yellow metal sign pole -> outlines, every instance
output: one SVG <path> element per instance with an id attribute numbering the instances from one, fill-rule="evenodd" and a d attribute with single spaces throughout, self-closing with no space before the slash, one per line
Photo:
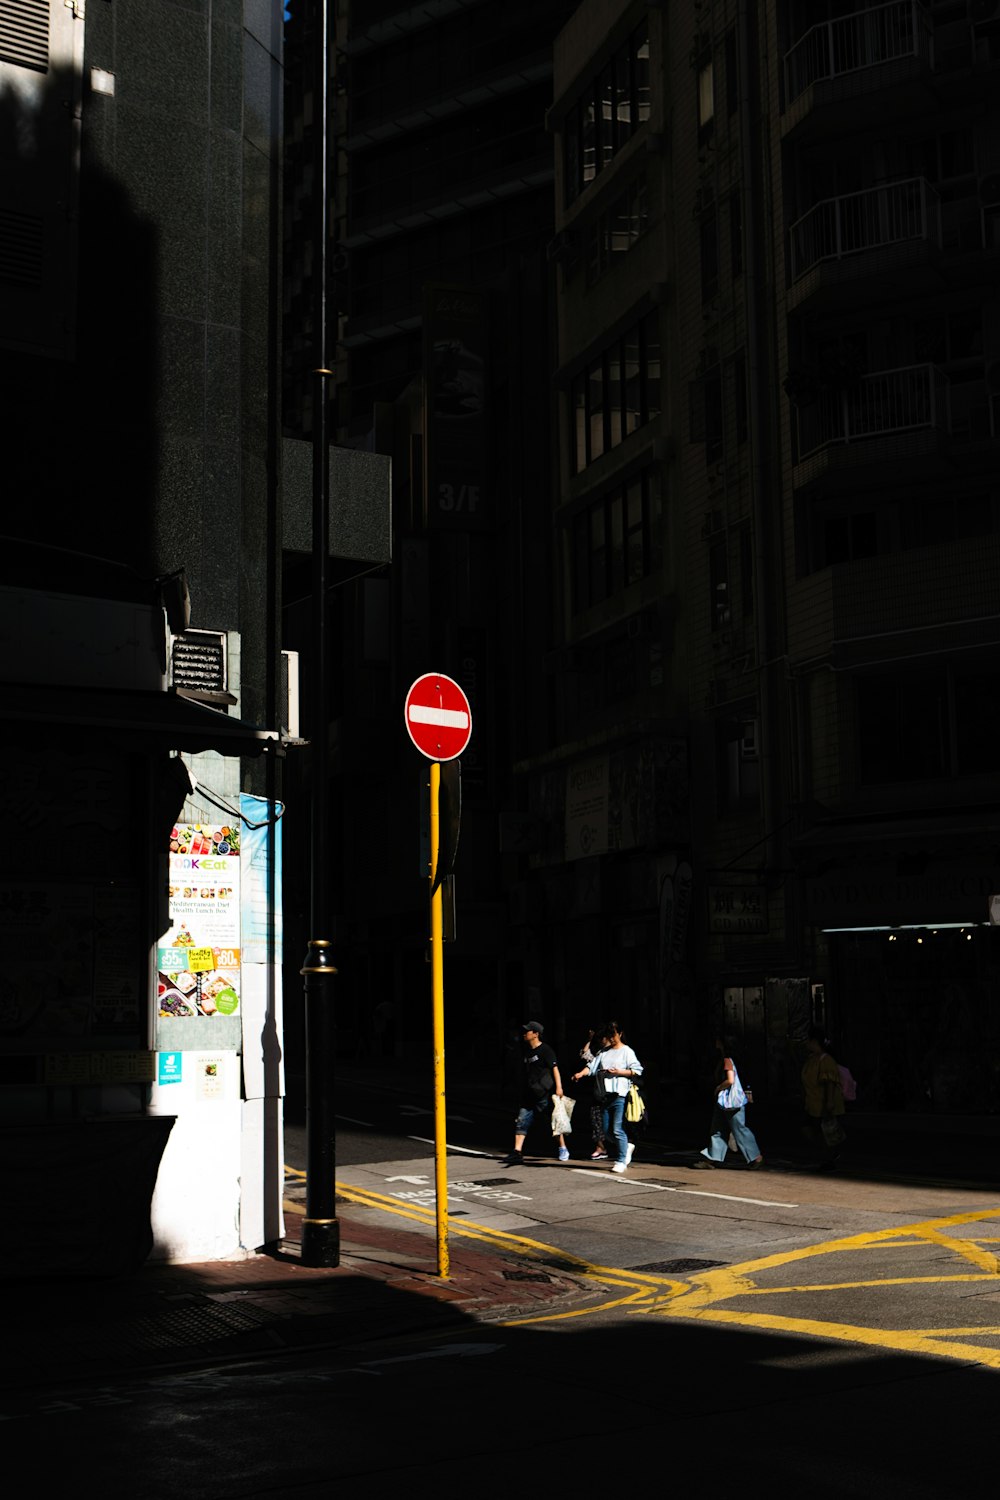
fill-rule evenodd
<path id="1" fill-rule="evenodd" d="M 441 765 L 435 761 L 430 764 L 430 818 L 431 954 L 433 1022 L 436 1221 L 437 1235 L 437 1270 L 442 1279 L 448 1277 L 450 1268 L 448 1247 L 445 1070 L 443 960 L 443 899 L 442 884 L 435 886 L 440 846 L 440 825 L 439 816 Z"/>

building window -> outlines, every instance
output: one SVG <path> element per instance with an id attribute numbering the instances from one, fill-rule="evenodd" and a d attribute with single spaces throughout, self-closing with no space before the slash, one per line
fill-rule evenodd
<path id="1" fill-rule="evenodd" d="M 724 449 L 723 432 L 723 406 L 721 368 L 717 363 L 709 368 L 701 379 L 691 383 L 689 390 L 690 442 L 704 442 L 706 463 L 713 463 L 722 458 Z"/>
<path id="2" fill-rule="evenodd" d="M 700 253 L 701 299 L 703 304 L 709 302 L 717 295 L 719 287 L 718 234 L 717 214 L 714 209 L 702 219 L 700 227 Z"/>
<path id="3" fill-rule="evenodd" d="M 749 523 L 741 525 L 739 533 L 741 607 L 741 616 L 745 621 L 753 618 L 754 608 L 754 588 L 753 547 L 751 529 Z"/>
<path id="4" fill-rule="evenodd" d="M 857 687 L 859 771 L 862 784 L 877 784 L 995 774 L 997 737 L 1000 732 L 1000 670 L 963 671 L 951 667 L 920 672 L 881 674 L 858 678 Z"/>
<path id="5" fill-rule="evenodd" d="M 735 27 L 730 27 L 725 38 L 725 83 L 727 116 L 731 117 L 737 112 L 739 100 L 739 80 L 737 54 L 737 36 Z"/>
<path id="6" fill-rule="evenodd" d="M 618 594 L 663 567 L 662 510 L 659 474 L 647 468 L 623 485 L 617 485 L 578 513 L 573 522 L 573 609 L 577 614 Z"/>
<path id="7" fill-rule="evenodd" d="M 629 185 L 628 189 L 603 213 L 599 215 L 589 227 L 586 240 L 586 281 L 588 286 L 594 285 L 623 255 L 627 253 L 649 226 L 648 195 L 646 177 L 642 176 Z"/>
<path id="8" fill-rule="evenodd" d="M 745 354 L 741 349 L 732 360 L 734 429 L 737 445 L 741 445 L 747 441 L 749 433 L 748 397 L 746 363 Z"/>
<path id="9" fill-rule="evenodd" d="M 759 810 L 760 772 L 758 723 L 755 719 L 747 718 L 742 720 L 724 721 L 716 725 L 717 789 L 717 806 L 720 816 L 750 816 Z"/>
<path id="10" fill-rule="evenodd" d="M 731 273 L 734 280 L 742 274 L 744 253 L 743 238 L 742 201 L 740 190 L 736 189 L 729 197 L 730 258 Z"/>
<path id="11" fill-rule="evenodd" d="M 713 633 L 729 627 L 731 618 L 727 542 L 724 538 L 709 546 L 709 570 L 711 629 Z"/>
<path id="12" fill-rule="evenodd" d="M 566 117 L 563 132 L 567 203 L 572 203 L 584 189 L 608 165 L 640 126 L 648 120 L 650 111 L 650 79 L 648 23 L 644 22 L 586 86 Z"/>
<path id="13" fill-rule="evenodd" d="M 714 127 L 715 102 L 714 97 L 714 73 L 712 56 L 709 54 L 703 58 L 698 67 L 697 86 L 698 119 L 699 137 L 704 140 L 710 135 Z"/>
<path id="14" fill-rule="evenodd" d="M 585 371 L 570 381 L 571 431 L 570 444 L 573 472 L 578 472 L 661 414 L 661 361 L 657 313 L 652 312 L 592 360 Z"/>

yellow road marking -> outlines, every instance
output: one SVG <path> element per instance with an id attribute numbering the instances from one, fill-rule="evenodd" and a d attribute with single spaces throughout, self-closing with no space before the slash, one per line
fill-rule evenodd
<path id="1" fill-rule="evenodd" d="M 1000 1272 L 1000 1264 L 996 1256 L 982 1249 L 972 1240 L 960 1240 L 950 1236 L 946 1236 L 935 1230 L 928 1229 L 923 1236 L 928 1242 L 939 1244 L 978 1265 L 985 1271 L 994 1276 Z"/>
<path id="2" fill-rule="evenodd" d="M 1000 1236 L 956 1235 L 954 1231 L 1000 1218 L 1000 1208 L 964 1212 L 857 1234 L 761 1256 L 733 1266 L 710 1269 L 680 1281 L 650 1273 L 598 1265 L 543 1242 L 469 1221 L 449 1226 L 452 1233 L 525 1257 L 559 1262 L 565 1270 L 600 1285 L 628 1289 L 625 1295 L 598 1306 L 537 1314 L 504 1322 L 501 1326 L 521 1326 L 589 1317 L 613 1309 L 624 1309 L 629 1316 L 663 1316 L 817 1337 L 916 1354 L 931 1354 L 1000 1369 L 1000 1349 L 963 1340 L 1000 1338 L 1000 1325 L 926 1329 L 882 1329 L 824 1319 L 775 1315 L 719 1305 L 736 1298 L 901 1287 L 926 1288 L 937 1284 L 978 1283 L 999 1277 L 1000 1261 L 982 1244 L 1000 1242 Z M 942 1249 L 981 1268 L 979 1272 L 875 1278 L 780 1286 L 761 1286 L 756 1279 L 760 1274 L 826 1255 L 842 1255 L 901 1249 Z M 349 1201 L 430 1227 L 434 1224 L 434 1208 L 339 1183 L 338 1192 Z"/>

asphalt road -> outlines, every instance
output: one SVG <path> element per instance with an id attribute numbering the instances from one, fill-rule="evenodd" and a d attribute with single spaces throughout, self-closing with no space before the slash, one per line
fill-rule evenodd
<path id="1" fill-rule="evenodd" d="M 450 1228 L 521 1253 L 528 1269 L 548 1257 L 570 1258 L 592 1290 L 580 1303 L 533 1321 L 468 1322 L 454 1333 L 360 1343 L 355 1349 L 260 1358 L 247 1365 L 112 1382 L 84 1391 L 58 1392 L 5 1426 L 11 1472 L 27 1462 L 46 1491 L 82 1483 L 106 1496 L 310 1499 L 345 1494 L 352 1480 L 369 1497 L 464 1493 L 500 1500 L 528 1488 L 554 1494 L 617 1490 L 792 1496 L 965 1496 L 990 1483 L 1000 1363 L 1000 1202 L 980 1186 L 820 1177 L 782 1164 L 767 1172 L 693 1172 L 666 1151 L 642 1157 L 623 1178 L 580 1161 L 563 1167 L 548 1156 L 511 1170 L 497 1164 L 508 1128 L 503 1113 L 464 1109 L 449 1122 Z M 365 1212 L 433 1225 L 432 1120 L 402 1094 L 378 1098 L 370 1089 L 342 1099 L 338 1184 Z M 293 1167 L 301 1160 L 301 1134 L 290 1128 L 286 1152 Z"/>

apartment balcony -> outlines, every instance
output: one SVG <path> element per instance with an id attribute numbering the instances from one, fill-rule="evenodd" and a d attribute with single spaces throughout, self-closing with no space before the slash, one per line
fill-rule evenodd
<path id="1" fill-rule="evenodd" d="M 815 25 L 784 56 L 785 107 L 782 128 L 783 137 L 825 131 L 841 119 L 853 129 L 866 129 L 879 120 L 891 119 L 903 112 L 927 106 L 931 102 L 932 46 L 931 21 L 918 0 L 894 0 L 887 4 Z"/>
<path id="2" fill-rule="evenodd" d="M 789 590 L 789 653 L 795 662 L 826 661 L 841 669 L 861 667 L 908 654 L 962 652 L 1000 643 L 1000 537 L 986 536 L 917 549 L 901 554 L 841 563 L 794 581 Z"/>
<path id="3" fill-rule="evenodd" d="M 927 472 L 927 467 L 945 461 L 949 424 L 949 389 L 946 375 L 933 364 L 922 364 L 868 374 L 840 390 L 819 390 L 815 400 L 798 406 L 796 413 L 798 459 L 794 466 L 793 484 L 798 489 L 860 467 L 890 469 L 897 480 Z"/>
<path id="4" fill-rule="evenodd" d="M 829 311 L 860 302 L 882 302 L 889 297 L 918 295 L 938 285 L 942 238 L 941 206 L 937 192 L 924 178 L 915 177 L 819 202 L 792 225 L 789 232 L 791 285 L 787 296 L 790 311 L 808 306 L 810 311 Z"/>

